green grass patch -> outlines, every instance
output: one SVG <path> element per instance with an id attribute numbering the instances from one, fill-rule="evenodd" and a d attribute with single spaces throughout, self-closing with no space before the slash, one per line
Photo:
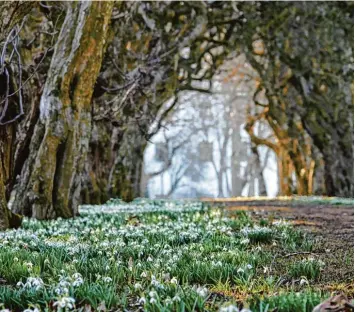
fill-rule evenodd
<path id="1" fill-rule="evenodd" d="M 321 296 L 311 288 L 311 282 L 320 276 L 322 270 L 317 259 L 312 262 L 288 261 L 290 279 L 303 278 L 310 280 L 306 286 L 297 285 L 297 289 L 307 287 L 307 291 L 295 293 L 291 286 L 285 294 L 270 298 L 266 295 L 285 290 L 279 283 L 282 273 L 275 270 L 275 254 L 288 252 L 312 250 L 312 242 L 304 233 L 295 230 L 285 222 L 270 223 L 266 221 L 254 223 L 245 211 L 226 217 L 221 208 L 213 208 L 197 201 L 175 201 L 138 199 L 129 204 L 119 200 L 110 200 L 107 205 L 81 207 L 81 216 L 70 220 L 60 219 L 49 221 L 24 220 L 23 228 L 0 233 L 0 302 L 3 309 L 22 310 L 28 308 L 52 311 L 63 305 L 63 310 L 79 311 L 86 305 L 99 310 L 104 304 L 106 309 L 160 311 L 222 311 L 230 300 L 238 299 L 237 306 L 249 306 L 252 311 L 270 311 L 278 305 L 278 311 L 306 311 L 319 302 Z M 265 294 L 256 297 L 256 293 Z"/>

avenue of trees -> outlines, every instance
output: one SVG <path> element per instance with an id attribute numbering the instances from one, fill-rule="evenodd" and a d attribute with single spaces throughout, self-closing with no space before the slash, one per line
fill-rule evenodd
<path id="1" fill-rule="evenodd" d="M 216 1 L 118 2 L 52 2 L 10 1 L 0 3 L 0 229 L 20 226 L 22 215 L 42 219 L 75 217 L 80 203 L 101 203 L 114 196 L 129 200 L 141 195 L 143 156 L 147 143 L 157 132 L 174 109 L 183 91 L 212 92 L 208 86 L 214 75 L 222 71 L 222 64 L 242 53 L 255 72 L 254 76 L 242 75 L 255 84 L 253 105 L 248 106 L 245 128 L 254 147 L 261 145 L 271 148 L 277 156 L 281 195 L 308 195 L 315 192 L 315 182 L 323 195 L 354 197 L 353 171 L 353 2 L 222 2 Z M 271 140 L 258 135 L 256 128 L 259 122 L 267 123 L 275 135 Z M 266 102 L 258 102 L 260 92 L 265 95 Z M 297 179 L 296 187 L 291 187 L 293 176 Z M 229 74 L 238 76 L 238 67 Z"/>

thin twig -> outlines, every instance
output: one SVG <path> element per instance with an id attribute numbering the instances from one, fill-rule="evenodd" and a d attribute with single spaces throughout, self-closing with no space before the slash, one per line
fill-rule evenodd
<path id="1" fill-rule="evenodd" d="M 317 254 L 312 252 L 308 252 L 304 251 L 306 252 L 296 252 L 284 255 L 284 256 L 281 257 L 286 258 L 298 255 L 303 255 L 308 254 L 313 255 L 317 255 Z"/>

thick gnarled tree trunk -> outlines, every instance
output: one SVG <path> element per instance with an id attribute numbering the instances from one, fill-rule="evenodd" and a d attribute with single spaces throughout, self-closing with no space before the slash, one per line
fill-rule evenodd
<path id="1" fill-rule="evenodd" d="M 7 205 L 6 187 L 6 183 L 8 180 L 9 174 L 8 169 L 9 171 L 9 166 L 8 162 L 9 158 L 9 152 L 10 154 L 9 148 L 11 144 L 12 139 L 10 134 L 12 126 L 11 125 L 6 127 L 0 128 L 0 187 L 0 230 L 8 229 L 10 224 L 10 220 L 9 211 Z"/>
<path id="2" fill-rule="evenodd" d="M 35 128 L 31 142 L 29 156 L 23 167 L 13 206 L 13 210 L 38 219 L 45 219 L 59 217 L 71 217 L 77 213 L 81 184 L 80 174 L 83 169 L 88 149 L 88 144 L 91 131 L 91 99 L 94 85 L 100 69 L 113 6 L 113 2 L 69 2 L 66 16 L 57 42 L 40 104 L 40 116 Z"/>

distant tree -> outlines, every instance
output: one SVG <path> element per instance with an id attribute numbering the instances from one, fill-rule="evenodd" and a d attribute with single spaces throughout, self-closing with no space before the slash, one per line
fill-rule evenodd
<path id="1" fill-rule="evenodd" d="M 264 111 L 265 117 L 270 120 L 270 125 L 275 127 L 275 132 L 282 136 L 282 147 L 295 169 L 301 194 L 312 194 L 312 188 L 309 184 L 313 168 L 314 149 L 318 149 L 323 158 L 326 189 L 327 195 L 353 197 L 353 102 L 352 98 L 353 74 L 353 3 L 349 2 L 287 2 L 261 3 L 254 6 L 242 5 L 247 22 L 241 33 L 244 39 L 242 51 L 247 54 L 249 62 L 258 72 L 261 78 L 259 90 L 265 89 L 269 102 Z M 311 137 L 311 143 L 307 138 Z"/>

